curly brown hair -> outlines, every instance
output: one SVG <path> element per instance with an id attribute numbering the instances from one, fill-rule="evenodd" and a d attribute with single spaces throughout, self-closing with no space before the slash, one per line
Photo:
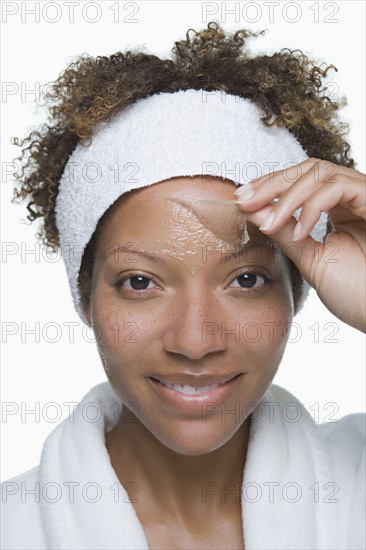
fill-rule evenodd
<path id="1" fill-rule="evenodd" d="M 49 121 L 23 139 L 13 138 L 13 143 L 22 147 L 21 155 L 13 160 L 19 160 L 21 168 L 15 179 L 14 200 L 27 200 L 28 220 L 43 218 L 43 223 L 37 235 L 45 245 L 55 251 L 59 246 L 59 236 L 55 220 L 55 206 L 60 178 L 71 153 L 80 142 L 86 144 L 91 142 L 93 129 L 100 122 L 108 121 L 121 110 L 141 99 L 157 93 L 192 89 L 212 91 L 219 90 L 253 100 L 263 111 L 262 123 L 266 126 L 286 127 L 299 141 L 309 157 L 314 157 L 352 168 L 356 165 L 348 155 L 351 145 L 342 137 L 349 132 L 349 124 L 339 121 L 337 110 L 347 104 L 345 97 L 336 100 L 328 95 L 323 79 L 334 66 L 319 67 L 299 50 L 283 49 L 271 55 L 251 55 L 246 47 L 248 39 L 264 34 L 266 30 L 255 32 L 244 29 L 231 33 L 225 32 L 217 21 L 212 21 L 200 32 L 188 28 L 185 39 L 175 42 L 170 60 L 143 52 L 138 47 L 128 51 L 94 58 L 86 54 L 78 56 L 47 89 L 44 97 L 49 103 Z M 88 302 L 95 239 L 93 237 L 85 251 L 79 278 L 84 305 Z M 301 286 L 301 275 L 290 261 L 294 286 L 295 309 Z M 329 223 L 327 233 L 332 229 Z"/>

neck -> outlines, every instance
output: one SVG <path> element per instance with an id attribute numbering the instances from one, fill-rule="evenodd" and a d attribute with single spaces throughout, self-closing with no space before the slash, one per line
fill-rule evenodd
<path id="1" fill-rule="evenodd" d="M 202 512 L 203 517 L 210 510 L 220 509 L 222 513 L 232 507 L 240 505 L 240 495 L 250 427 L 250 415 L 243 423 L 230 440 L 219 448 L 207 454 L 196 456 L 188 456 L 177 453 L 164 445 L 136 418 L 135 422 L 124 422 L 124 412 L 119 421 L 106 437 L 106 444 L 114 470 L 124 488 L 133 487 L 139 489 L 136 495 L 137 509 L 143 504 L 145 509 L 159 510 L 167 517 L 185 517 Z"/>

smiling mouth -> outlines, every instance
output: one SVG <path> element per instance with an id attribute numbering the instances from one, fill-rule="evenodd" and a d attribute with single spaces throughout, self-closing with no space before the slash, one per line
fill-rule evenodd
<path id="1" fill-rule="evenodd" d="M 180 393 L 187 395 L 198 395 L 206 393 L 214 390 L 219 387 L 224 385 L 236 379 L 240 375 L 236 375 L 224 381 L 222 381 L 208 385 L 199 387 L 186 384 L 182 384 L 174 383 L 159 379 L 153 378 L 151 379 L 165 387 Z"/>
<path id="2" fill-rule="evenodd" d="M 225 402 L 235 391 L 241 379 L 245 374 L 241 373 L 224 376 L 217 376 L 205 374 L 199 377 L 186 374 L 178 373 L 159 377 L 149 377 L 151 383 L 160 400 L 174 412 L 174 415 L 182 415 L 185 417 L 198 418 L 202 418 L 202 408 L 203 404 L 213 401 L 219 405 Z"/>
<path id="3" fill-rule="evenodd" d="M 160 383 L 169 388 L 181 393 L 188 395 L 196 395 L 210 391 L 211 391 L 222 385 L 226 384 L 226 382 L 217 383 L 203 387 L 198 388 L 193 386 L 176 384 L 171 383 L 167 382 L 160 382 Z"/>

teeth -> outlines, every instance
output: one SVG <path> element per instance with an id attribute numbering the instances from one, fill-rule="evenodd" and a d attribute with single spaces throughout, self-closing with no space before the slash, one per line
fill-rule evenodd
<path id="1" fill-rule="evenodd" d="M 165 382 L 161 382 L 163 385 L 178 392 L 183 393 L 187 395 L 196 395 L 210 391 L 217 388 L 217 387 L 222 385 L 226 382 L 217 383 L 207 386 L 199 388 L 196 388 L 192 386 L 186 385 L 173 384 L 171 383 Z"/>

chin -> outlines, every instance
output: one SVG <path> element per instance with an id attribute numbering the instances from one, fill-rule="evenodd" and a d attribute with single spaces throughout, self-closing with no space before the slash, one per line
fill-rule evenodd
<path id="1" fill-rule="evenodd" d="M 185 441 L 184 443 L 181 441 L 174 442 L 170 441 L 168 442 L 160 442 L 164 445 L 177 454 L 184 456 L 200 456 L 207 455 L 215 451 L 219 448 L 225 444 L 225 442 L 217 442 L 209 444 L 205 444 L 200 441 Z"/>
<path id="2" fill-rule="evenodd" d="M 222 422 L 217 428 L 213 423 L 210 427 L 209 424 L 204 425 L 204 430 L 200 429 L 195 430 L 191 423 L 190 423 L 182 429 L 176 428 L 173 433 L 154 435 L 161 444 L 178 454 L 186 456 L 195 456 L 206 455 L 217 450 L 229 442 L 237 430 L 233 427 L 231 431 L 226 430 L 223 434 L 222 430 L 223 426 Z"/>

